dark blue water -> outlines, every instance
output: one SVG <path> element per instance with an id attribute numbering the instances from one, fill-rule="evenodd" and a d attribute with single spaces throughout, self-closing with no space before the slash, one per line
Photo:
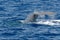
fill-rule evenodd
<path id="1" fill-rule="evenodd" d="M 56 19 L 60 19 L 60 0 L 0 0 L 0 40 L 60 40 L 60 27 L 55 26 L 41 25 L 37 25 L 33 24 L 33 25 L 30 24 L 26 25 L 28 24 L 23 24 L 18 21 L 19 20 L 25 19 L 27 16 L 28 14 L 29 16 L 29 14 L 34 12 L 34 10 L 43 11 L 55 12 L 56 13 L 55 18 Z"/>

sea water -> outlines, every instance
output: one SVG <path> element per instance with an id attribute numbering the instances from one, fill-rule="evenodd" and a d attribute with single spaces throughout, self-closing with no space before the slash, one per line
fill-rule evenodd
<path id="1" fill-rule="evenodd" d="M 34 10 L 43 11 L 50 11 L 48 12 L 52 11 L 50 12 L 55 12 L 56 14 L 55 18 L 58 19 L 59 19 L 60 15 L 59 16 L 60 11 L 58 10 L 60 10 L 60 6 L 58 5 L 60 5 L 60 1 L 58 0 L 0 0 L 0 40 L 60 40 L 60 27 L 58 26 L 59 27 L 55 26 L 43 25 L 27 24 L 23 24 L 18 21 L 19 20 L 24 20 L 27 16 L 28 15 L 31 13 L 33 13 Z"/>

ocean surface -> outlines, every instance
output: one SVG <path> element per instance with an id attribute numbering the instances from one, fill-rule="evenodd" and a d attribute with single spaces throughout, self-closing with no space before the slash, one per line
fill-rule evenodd
<path id="1" fill-rule="evenodd" d="M 57 15 L 55 15 L 55 19 L 60 19 L 60 0 L 0 0 L 0 40 L 60 40 L 60 26 L 56 27 L 58 26 L 54 26 L 42 25 L 28 24 L 24 24 L 19 22 L 19 20 L 23 20 L 27 18 L 28 15 L 33 13 L 35 11 L 33 10 L 42 11 L 46 11 L 53 12 Z"/>

